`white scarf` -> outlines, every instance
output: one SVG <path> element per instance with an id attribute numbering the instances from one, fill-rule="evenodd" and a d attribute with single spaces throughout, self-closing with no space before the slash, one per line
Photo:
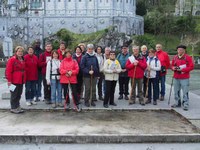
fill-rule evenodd
<path id="1" fill-rule="evenodd" d="M 81 53 L 79 54 L 75 53 L 76 55 L 76 57 L 80 57 L 82 54 Z"/>

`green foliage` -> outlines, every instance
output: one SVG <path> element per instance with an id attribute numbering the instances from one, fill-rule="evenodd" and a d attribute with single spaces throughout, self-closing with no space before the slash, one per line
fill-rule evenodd
<path id="1" fill-rule="evenodd" d="M 73 41 L 73 37 L 71 32 L 65 29 L 62 29 L 58 31 L 56 35 L 63 41 L 65 41 L 68 45 L 72 42 L 70 41 Z"/>
<path id="2" fill-rule="evenodd" d="M 135 44 L 140 46 L 145 45 L 150 49 L 151 48 L 155 48 L 155 41 L 153 37 L 145 34 L 146 35 L 141 35 L 133 37 L 135 41 Z"/>
<path id="3" fill-rule="evenodd" d="M 55 49 L 56 51 L 59 47 L 60 43 L 58 40 L 55 40 L 52 42 L 53 50 Z"/>
<path id="4" fill-rule="evenodd" d="M 144 1 L 138 1 L 136 5 L 136 14 L 142 16 L 146 15 L 147 11 L 146 6 Z"/>

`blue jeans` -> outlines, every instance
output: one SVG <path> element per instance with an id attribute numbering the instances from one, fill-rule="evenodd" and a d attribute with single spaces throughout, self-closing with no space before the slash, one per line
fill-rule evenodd
<path id="1" fill-rule="evenodd" d="M 158 86 L 157 85 L 158 81 L 157 80 L 159 79 L 155 78 L 151 78 L 149 79 L 148 88 L 148 99 L 151 100 L 152 98 L 152 90 L 153 92 L 153 101 L 156 101 L 159 97 L 159 89 L 157 88 Z M 153 86 L 153 91 L 152 88 L 152 84 Z"/>
<path id="2" fill-rule="evenodd" d="M 164 98 L 165 94 L 165 85 L 166 75 L 162 76 L 160 76 L 159 79 L 161 83 L 161 89 L 159 90 L 162 97 L 163 96 Z"/>
<path id="3" fill-rule="evenodd" d="M 60 103 L 62 102 L 62 87 L 59 80 L 53 79 L 51 79 L 51 102 L 53 103 L 57 103 L 55 102 Z"/>
<path id="4" fill-rule="evenodd" d="M 36 82 L 38 81 L 27 81 L 25 85 L 25 95 L 26 101 L 32 101 L 34 97 L 34 95 L 36 88 Z"/>
<path id="5" fill-rule="evenodd" d="M 188 92 L 189 94 L 189 79 L 175 79 L 174 77 L 174 92 L 175 104 L 178 105 L 181 101 L 181 95 L 180 97 L 181 93 L 181 89 L 182 89 L 183 95 L 183 106 L 188 107 L 189 103 L 189 97 Z"/>
<path id="6" fill-rule="evenodd" d="M 38 80 L 36 82 L 36 88 L 34 96 L 37 98 L 42 96 L 41 92 L 42 82 L 42 75 L 40 71 L 38 74 Z"/>

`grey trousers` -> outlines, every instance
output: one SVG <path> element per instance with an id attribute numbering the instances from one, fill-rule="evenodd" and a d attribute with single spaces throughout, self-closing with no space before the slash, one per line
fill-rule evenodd
<path id="1" fill-rule="evenodd" d="M 96 87 L 97 77 L 93 77 L 92 80 L 92 85 L 91 84 L 91 78 L 85 77 L 83 79 L 85 87 L 85 96 L 84 97 L 85 103 L 88 103 L 90 99 L 90 92 L 92 86 L 92 88 L 92 101 L 96 100 Z"/>

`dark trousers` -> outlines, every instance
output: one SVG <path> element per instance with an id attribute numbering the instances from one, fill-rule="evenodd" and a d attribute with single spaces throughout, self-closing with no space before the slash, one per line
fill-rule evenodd
<path id="1" fill-rule="evenodd" d="M 104 105 L 107 104 L 108 104 L 108 102 L 111 104 L 115 103 L 114 102 L 114 94 L 117 81 L 109 81 L 107 80 L 105 81 L 106 85 L 106 91 L 104 101 Z"/>
<path id="2" fill-rule="evenodd" d="M 34 97 L 36 86 L 36 82 L 38 81 L 27 81 L 25 85 L 25 95 L 26 101 L 32 101 Z"/>
<path id="3" fill-rule="evenodd" d="M 153 100 L 156 101 L 159 97 L 159 90 L 157 82 L 158 83 L 157 79 L 158 80 L 157 78 L 151 78 L 150 80 L 149 78 L 148 89 L 148 99 L 151 100 L 152 98 L 152 85 L 153 87 Z"/>
<path id="4" fill-rule="evenodd" d="M 124 95 L 122 94 L 127 95 L 129 95 L 129 91 L 128 93 L 129 89 L 129 77 L 119 77 L 119 95 Z"/>
<path id="5" fill-rule="evenodd" d="M 36 86 L 35 84 L 36 87 L 34 96 L 37 98 L 42 96 L 41 92 L 42 82 L 42 75 L 40 71 L 38 71 L 38 80 L 36 82 Z"/>
<path id="6" fill-rule="evenodd" d="M 77 79 L 77 94 L 80 101 L 82 91 L 83 83 L 83 78 L 82 74 L 78 74 Z"/>
<path id="7" fill-rule="evenodd" d="M 47 81 L 46 80 L 45 75 L 42 76 L 43 81 L 44 93 L 44 98 L 45 100 L 50 102 L 51 100 L 51 89 L 50 85 L 47 85 Z"/>
<path id="8" fill-rule="evenodd" d="M 147 79 L 148 79 L 145 75 L 143 78 L 143 96 L 145 97 L 146 96 L 147 84 Z"/>
<path id="9" fill-rule="evenodd" d="M 23 84 L 14 84 L 16 87 L 14 91 L 13 92 L 11 91 L 10 90 L 11 94 L 11 100 L 10 98 L 11 109 L 17 109 L 20 105 L 19 101 L 20 101 L 23 89 Z"/>
<path id="10" fill-rule="evenodd" d="M 72 98 L 73 102 L 77 105 L 79 104 L 79 100 L 77 94 L 77 87 L 76 89 L 77 85 L 78 84 L 70 84 L 72 93 Z M 67 100 L 67 104 L 69 104 L 70 103 L 69 94 L 70 96 L 69 91 L 69 87 L 70 89 L 69 84 L 62 84 L 62 86 L 64 89 L 64 90 L 65 99 L 68 98 Z"/>
<path id="11" fill-rule="evenodd" d="M 100 76 L 99 76 L 97 84 L 98 88 L 98 96 L 101 97 L 102 97 L 103 93 L 102 95 L 102 85 L 104 77 L 104 74 L 102 73 L 100 73 Z"/>

